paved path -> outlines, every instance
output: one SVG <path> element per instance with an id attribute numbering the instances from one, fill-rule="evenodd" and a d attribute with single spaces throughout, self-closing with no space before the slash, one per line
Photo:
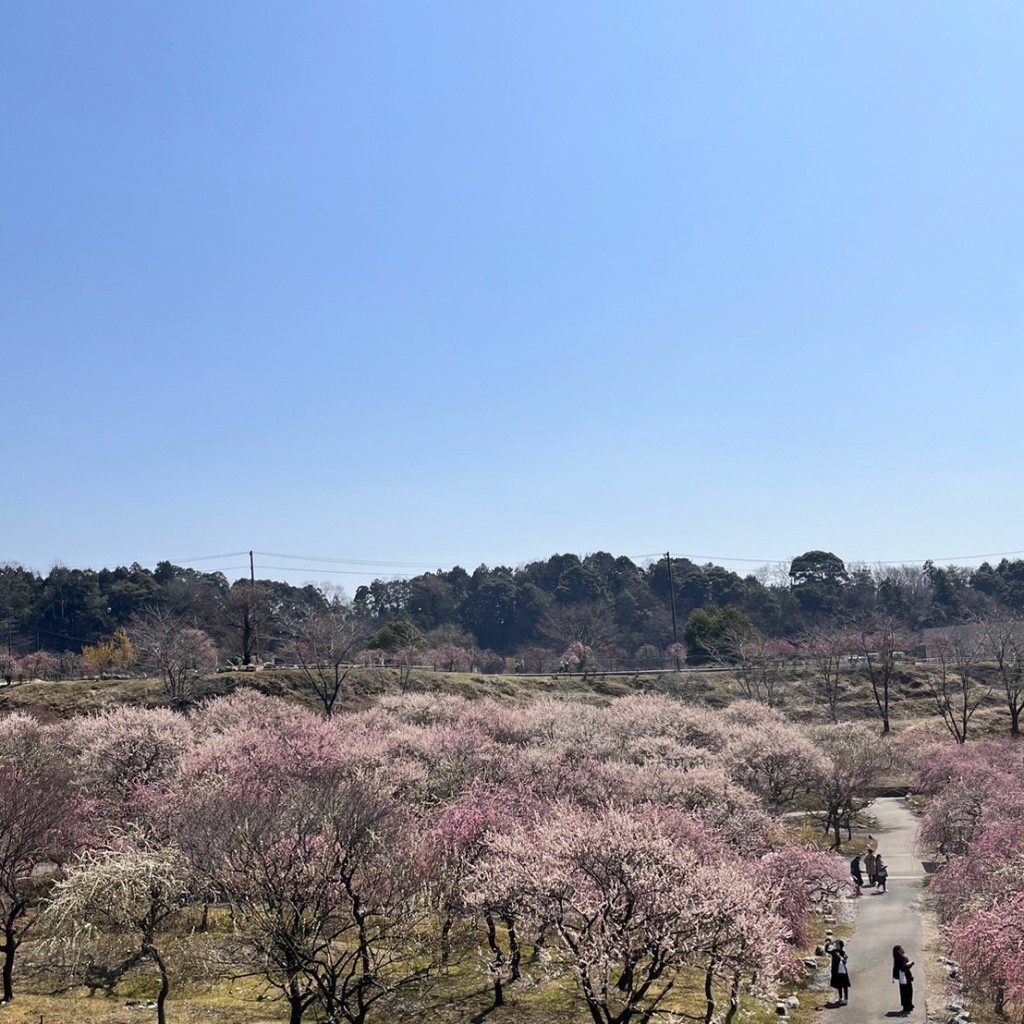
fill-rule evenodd
<path id="1" fill-rule="evenodd" d="M 923 1021 L 925 1017 L 926 995 L 921 912 L 923 868 L 914 851 L 917 823 L 902 798 L 879 798 L 868 809 L 878 822 L 873 834 L 877 848 L 889 870 L 887 892 L 881 893 L 869 886 L 864 887 L 862 897 L 855 901 L 854 933 L 846 943 L 851 981 L 849 1005 L 833 1006 L 834 988 L 813 994 L 818 998 L 811 1004 L 829 1018 L 830 1024 L 859 1024 L 863 1021 L 880 1021 L 901 1016 L 898 986 L 892 980 L 892 947 L 900 943 L 914 963 L 914 1011 L 906 1020 Z"/>

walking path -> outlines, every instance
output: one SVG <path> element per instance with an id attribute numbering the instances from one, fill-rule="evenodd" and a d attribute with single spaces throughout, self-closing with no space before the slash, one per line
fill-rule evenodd
<path id="1" fill-rule="evenodd" d="M 892 947 L 900 944 L 914 963 L 914 1010 L 907 1020 L 924 1021 L 926 1008 L 925 963 L 922 939 L 922 908 L 924 870 L 914 851 L 917 823 L 902 798 L 879 798 L 869 807 L 878 824 L 873 832 L 876 848 L 888 868 L 887 892 L 882 893 L 867 885 L 856 903 L 855 932 L 846 943 L 851 980 L 849 1005 L 833 1006 L 835 990 L 830 988 L 819 994 L 816 1009 L 824 1011 L 835 1024 L 851 1024 L 900 1016 L 899 990 L 892 978 Z"/>

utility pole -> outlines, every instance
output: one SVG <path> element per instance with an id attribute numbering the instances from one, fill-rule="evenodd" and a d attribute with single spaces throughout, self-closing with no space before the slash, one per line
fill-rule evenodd
<path id="1" fill-rule="evenodd" d="M 670 552 L 666 552 L 666 557 L 668 569 L 668 575 L 673 633 L 673 644 L 678 644 L 676 610 L 672 572 L 672 568 Z"/>
<path id="2" fill-rule="evenodd" d="M 258 624 L 257 611 L 258 605 L 254 567 L 254 553 L 251 549 L 249 553 L 250 565 L 250 576 L 252 592 L 253 645 L 254 663 L 259 665 L 258 648 Z"/>

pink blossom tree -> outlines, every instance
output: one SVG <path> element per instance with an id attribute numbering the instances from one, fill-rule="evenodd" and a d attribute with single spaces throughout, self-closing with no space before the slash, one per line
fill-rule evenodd
<path id="1" fill-rule="evenodd" d="M 25 655 L 21 660 L 21 671 L 26 679 L 51 679 L 56 677 L 58 669 L 58 659 L 44 650 Z"/>
<path id="2" fill-rule="evenodd" d="M 734 860 L 712 861 L 680 843 L 657 819 L 609 809 L 597 815 L 563 805 L 531 834 L 522 832 L 491 837 L 489 855 L 474 872 L 468 888 L 471 898 L 487 902 L 493 889 L 519 892 L 524 909 L 539 921 L 550 921 L 573 970 L 594 1024 L 624 1024 L 635 1019 L 648 1022 L 662 1007 L 686 968 L 698 967 L 705 975 L 709 1020 L 719 982 L 738 998 L 740 975 L 757 976 L 764 982 L 779 972 L 785 955 L 782 919 L 765 907 L 756 880 Z"/>
<path id="3" fill-rule="evenodd" d="M 423 653 L 417 646 L 404 646 L 393 653 L 390 657 L 390 663 L 397 669 L 399 685 L 403 692 L 407 690 L 410 684 L 412 669 L 422 661 Z"/>
<path id="4" fill-rule="evenodd" d="M 464 647 L 454 643 L 446 643 L 427 652 L 427 659 L 436 671 L 454 672 L 458 668 L 468 668 L 472 658 L 471 652 Z"/>
<path id="5" fill-rule="evenodd" d="M 0 950 L 4 957 L 2 969 L 2 1001 L 8 1004 L 13 998 L 13 973 L 17 951 L 36 920 L 39 903 L 57 871 L 86 840 L 86 827 L 89 805 L 70 783 L 58 760 L 54 758 L 45 774 L 0 764 Z"/>
<path id="6" fill-rule="evenodd" d="M 579 640 L 573 640 L 565 650 L 562 657 L 562 664 L 569 672 L 581 672 L 585 674 L 595 658 L 593 648 Z"/>
<path id="7" fill-rule="evenodd" d="M 362 1024 L 373 1011 L 424 976 L 431 966 L 431 921 L 424 898 L 418 836 L 406 810 L 373 775 L 345 759 L 339 729 L 320 719 L 318 728 L 305 727 L 308 742 L 294 747 L 295 761 L 282 752 L 280 735 L 229 733 L 199 753 L 185 769 L 173 813 L 174 830 L 206 888 L 230 902 L 253 963 L 288 1002 L 291 1024 L 298 1024 L 314 1003 L 326 1019 Z M 335 741 L 321 746 L 316 733 Z"/>
<path id="8" fill-rule="evenodd" d="M 135 617 L 129 629 L 128 634 L 132 645 L 138 653 L 143 666 L 161 677 L 171 701 L 184 702 L 191 694 L 194 683 L 201 676 L 216 669 L 217 651 L 211 639 L 206 633 L 164 610 L 154 610 Z"/>
<path id="9" fill-rule="evenodd" d="M 736 781 L 761 797 L 770 808 L 778 809 L 799 795 L 811 791 L 828 766 L 828 760 L 815 745 L 781 717 L 763 716 L 757 724 L 735 726 L 724 752 L 725 767 Z"/>
<path id="10" fill-rule="evenodd" d="M 480 914 L 484 922 L 491 957 L 489 971 L 496 1007 L 504 1005 L 504 984 L 519 981 L 521 960 L 518 907 L 520 895 L 515 888 L 500 884 L 499 879 L 491 877 L 486 885 L 481 885 L 482 862 L 494 835 L 512 832 L 540 813 L 540 805 L 529 792 L 496 793 L 492 787 L 475 786 L 440 810 L 435 821 L 427 848 L 435 860 L 435 894 L 444 919 L 442 934 L 442 963 L 450 957 L 450 933 L 457 916 L 472 912 Z M 476 872 L 472 897 L 466 895 L 467 879 Z M 502 926 L 507 946 L 503 946 L 498 924 Z"/>
<path id="11" fill-rule="evenodd" d="M 665 653 L 677 672 L 681 670 L 686 661 L 686 648 L 684 644 L 680 643 L 673 643 L 667 647 Z"/>
<path id="12" fill-rule="evenodd" d="M 1024 954 L 1024 893 L 1018 891 L 1006 900 L 989 909 L 976 912 L 952 932 L 951 951 L 961 970 L 960 980 L 967 995 L 990 1001 L 1000 1018 L 1018 1021 L 1024 1018 L 1024 979 L 1020 967 Z"/>
<path id="13" fill-rule="evenodd" d="M 767 896 L 781 915 L 788 928 L 790 942 L 799 946 L 806 946 L 810 941 L 808 922 L 813 911 L 833 905 L 838 898 L 848 892 L 850 884 L 849 870 L 845 860 L 811 846 L 788 846 L 765 855 L 761 860 L 762 876 L 768 890 Z"/>

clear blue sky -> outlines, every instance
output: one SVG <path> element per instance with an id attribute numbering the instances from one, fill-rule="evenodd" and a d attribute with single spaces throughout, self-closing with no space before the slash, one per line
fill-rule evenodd
<path id="1" fill-rule="evenodd" d="M 250 550 L 312 557 L 310 562 L 258 556 L 258 575 L 297 582 L 330 579 L 352 592 L 366 577 L 482 563 L 515 565 L 563 551 L 703 556 L 738 569 L 824 547 L 851 561 L 943 559 L 1024 549 L 1021 402 L 1024 341 L 1024 12 L 1020 2 L 462 3 L 68 2 L 9 4 L 0 33 L 0 335 L 3 355 L 4 477 L 0 557 L 45 572 L 54 561 L 93 568 Z M 243 576 L 248 560 L 229 556 L 192 564 Z"/>

